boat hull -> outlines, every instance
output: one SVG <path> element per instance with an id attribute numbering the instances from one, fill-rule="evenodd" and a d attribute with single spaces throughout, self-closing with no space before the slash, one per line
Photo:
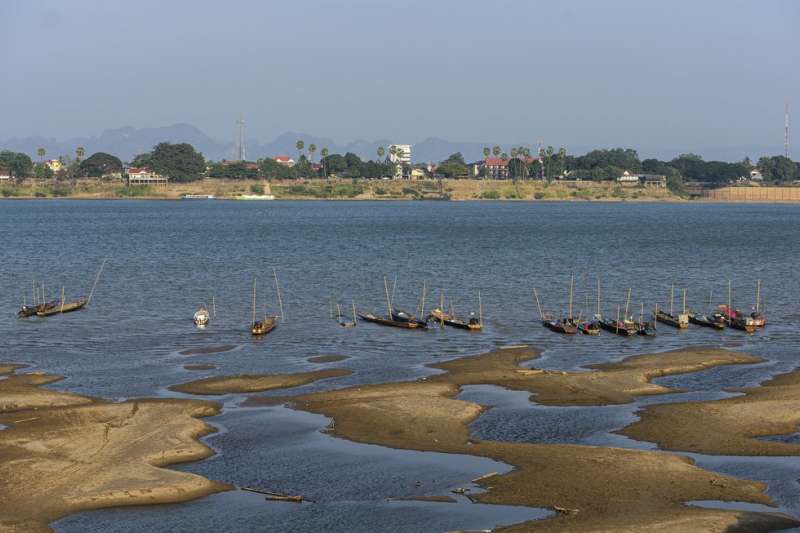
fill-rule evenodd
<path id="1" fill-rule="evenodd" d="M 257 321 L 251 325 L 251 334 L 254 336 L 262 336 L 266 335 L 270 333 L 276 328 L 277 324 L 277 317 L 269 317 L 261 321 Z"/>
<path id="2" fill-rule="evenodd" d="M 405 329 L 425 329 L 427 326 L 419 322 L 398 321 L 384 317 L 380 317 L 373 315 L 370 313 L 358 313 L 358 316 L 361 320 L 387 326 L 395 327 Z"/>

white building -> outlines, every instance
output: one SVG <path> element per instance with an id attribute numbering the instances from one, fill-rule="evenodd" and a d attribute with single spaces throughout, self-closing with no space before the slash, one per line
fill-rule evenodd
<path id="1" fill-rule="evenodd" d="M 395 178 L 400 179 L 403 177 L 403 167 L 411 164 L 411 145 L 407 144 L 392 144 L 389 148 L 389 159 L 391 163 L 396 164 L 395 171 Z"/>
<path id="2" fill-rule="evenodd" d="M 635 174 L 631 174 L 627 171 L 624 171 L 623 175 L 617 178 L 618 183 L 623 186 L 632 186 L 639 185 L 640 181 L 639 176 Z"/>
<path id="3" fill-rule="evenodd" d="M 167 186 L 169 178 L 158 174 L 148 167 L 129 167 L 127 170 L 127 175 L 128 185 L 156 185 Z"/>
<path id="4" fill-rule="evenodd" d="M 10 172 L 8 169 L 4 168 L 0 168 L 0 181 L 9 181 L 11 178 Z"/>

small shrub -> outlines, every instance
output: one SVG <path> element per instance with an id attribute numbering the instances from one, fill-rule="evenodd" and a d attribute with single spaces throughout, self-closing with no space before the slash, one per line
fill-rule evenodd
<path id="1" fill-rule="evenodd" d="M 383 195 L 387 194 L 387 192 L 384 188 L 380 187 L 376 187 L 375 192 L 376 195 Z"/>
<path id="2" fill-rule="evenodd" d="M 534 193 L 534 198 L 538 200 L 541 200 L 545 198 L 546 196 L 546 194 L 545 193 L 541 191 L 538 191 Z"/>
<path id="3" fill-rule="evenodd" d="M 621 186 L 617 185 L 612 191 L 612 196 L 618 198 L 623 198 L 627 195 L 626 194 L 624 190 Z"/>
<path id="4" fill-rule="evenodd" d="M 1 193 L 3 197 L 7 198 L 17 196 L 17 191 L 14 189 L 3 188 L 5 189 L 0 190 L 0 195 Z"/>
<path id="5" fill-rule="evenodd" d="M 258 195 L 263 195 L 264 193 L 264 186 L 261 184 L 256 184 L 250 185 L 250 189 L 251 193 Z"/>
<path id="6" fill-rule="evenodd" d="M 117 188 L 114 193 L 119 197 L 139 197 L 146 196 L 150 194 L 150 187 L 145 185 L 135 185 L 131 186 L 128 186 Z"/>
<path id="7" fill-rule="evenodd" d="M 37 198 L 46 198 L 47 196 L 47 194 L 45 192 L 41 191 L 36 191 L 34 195 Z"/>
<path id="8" fill-rule="evenodd" d="M 488 190 L 490 191 L 485 191 L 481 193 L 481 198 L 486 199 L 493 200 L 497 200 L 501 198 L 499 191 L 495 190 Z"/>

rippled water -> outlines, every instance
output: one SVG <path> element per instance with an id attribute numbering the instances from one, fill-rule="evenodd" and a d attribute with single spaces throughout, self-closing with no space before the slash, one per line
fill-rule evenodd
<path id="1" fill-rule="evenodd" d="M 164 394 L 168 385 L 208 375 L 239 372 L 286 372 L 329 367 L 351 367 L 353 376 L 318 382 L 300 390 L 314 390 L 356 383 L 407 379 L 434 372 L 423 365 L 447 357 L 475 353 L 503 344 L 529 343 L 545 350 L 536 367 L 571 369 L 632 354 L 701 344 L 729 346 L 764 357 L 769 362 L 664 378 L 659 382 L 688 389 L 689 393 L 646 398 L 632 405 L 603 408 L 544 408 L 498 391 L 467 388 L 464 398 L 503 403 L 473 424 L 477 436 L 508 440 L 647 446 L 610 433 L 634 419 L 636 408 L 647 403 L 723 397 L 722 387 L 750 385 L 797 366 L 800 280 L 795 273 L 800 252 L 800 205 L 574 203 L 336 202 L 4 201 L 0 203 L 1 269 L 0 360 L 24 361 L 68 377 L 53 387 L 115 398 Z M 316 506 L 267 505 L 235 492 L 180 505 L 83 513 L 57 522 L 57 531 L 100 531 L 179 530 L 191 523 L 191 530 L 246 529 L 256 523 L 296 531 L 320 529 L 412 531 L 486 527 L 507 522 L 485 506 L 385 502 L 387 497 L 420 493 L 408 482 L 420 472 L 435 472 L 437 482 L 423 483 L 423 494 L 438 494 L 455 485 L 468 484 L 483 460 L 455 461 L 383 449 L 374 457 L 364 448 L 319 434 L 326 422 L 288 415 L 281 408 L 239 409 L 231 398 L 224 414 L 211 420 L 228 431 L 206 440 L 222 454 L 215 459 L 180 467 L 242 485 L 256 474 L 279 486 L 306 488 L 312 471 L 315 494 L 331 486 L 346 493 Z M 754 336 L 694 328 L 684 332 L 660 328 L 658 338 L 560 337 L 538 326 L 532 288 L 536 285 L 547 309 L 565 310 L 570 272 L 576 275 L 575 306 L 594 312 L 596 274 L 601 276 L 604 312 L 613 316 L 632 287 L 632 308 L 668 305 L 670 287 L 687 288 L 690 307 L 707 310 L 710 290 L 716 303 L 725 302 L 728 278 L 733 280 L 735 304 L 746 308 L 753 304 L 756 277 L 764 280 L 764 295 L 770 326 Z M 424 281 L 434 290 L 429 309 L 443 287 L 459 312 L 477 309 L 477 289 L 481 289 L 487 329 L 478 334 L 450 330 L 406 331 L 365 324 L 347 331 L 329 319 L 330 298 L 380 312 L 385 308 L 383 277 L 398 276 L 397 305 L 414 310 Z M 13 315 L 34 280 L 45 280 L 48 294 L 55 297 L 62 284 L 73 297 L 87 292 L 102 257 L 111 258 L 89 310 L 43 320 L 19 320 Z M 259 306 L 276 310 L 271 268 L 278 269 L 287 319 L 267 338 L 254 341 L 248 336 L 253 278 L 259 281 Z M 799 516 L 797 482 L 771 483 L 770 493 Z M 200 304 L 210 303 L 213 294 L 218 315 L 207 330 L 195 330 L 189 317 Z M 184 348 L 236 344 L 235 351 L 186 357 L 178 353 Z M 349 360 L 321 365 L 305 361 L 320 354 L 349 354 Z M 217 364 L 215 371 L 189 372 L 182 367 L 191 361 Z M 336 475 L 353 468 L 353 458 L 370 457 L 345 482 Z M 226 522 L 231 507 L 241 514 L 238 528 Z M 754 479 L 767 469 L 735 467 Z M 269 432 L 237 430 L 263 425 Z M 727 469 L 727 464 L 714 463 L 709 468 Z"/>

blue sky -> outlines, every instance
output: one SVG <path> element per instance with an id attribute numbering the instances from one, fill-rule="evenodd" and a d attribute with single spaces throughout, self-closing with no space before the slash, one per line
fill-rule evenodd
<path id="1" fill-rule="evenodd" d="M 431 135 L 459 141 L 534 142 L 540 138 L 553 145 L 658 147 L 767 146 L 782 152 L 784 100 L 789 99 L 800 124 L 800 3 L 792 0 L 752 1 L 565 1 L 378 0 L 236 1 L 76 1 L 5 0 L 0 3 L 0 75 L 3 96 L 0 111 L 0 138 L 29 135 L 63 137 L 94 134 L 120 126 L 149 127 L 187 121 L 219 139 L 231 139 L 238 113 L 245 115 L 250 136 L 266 140 L 288 130 L 345 140 L 388 138 L 415 142 Z"/>

